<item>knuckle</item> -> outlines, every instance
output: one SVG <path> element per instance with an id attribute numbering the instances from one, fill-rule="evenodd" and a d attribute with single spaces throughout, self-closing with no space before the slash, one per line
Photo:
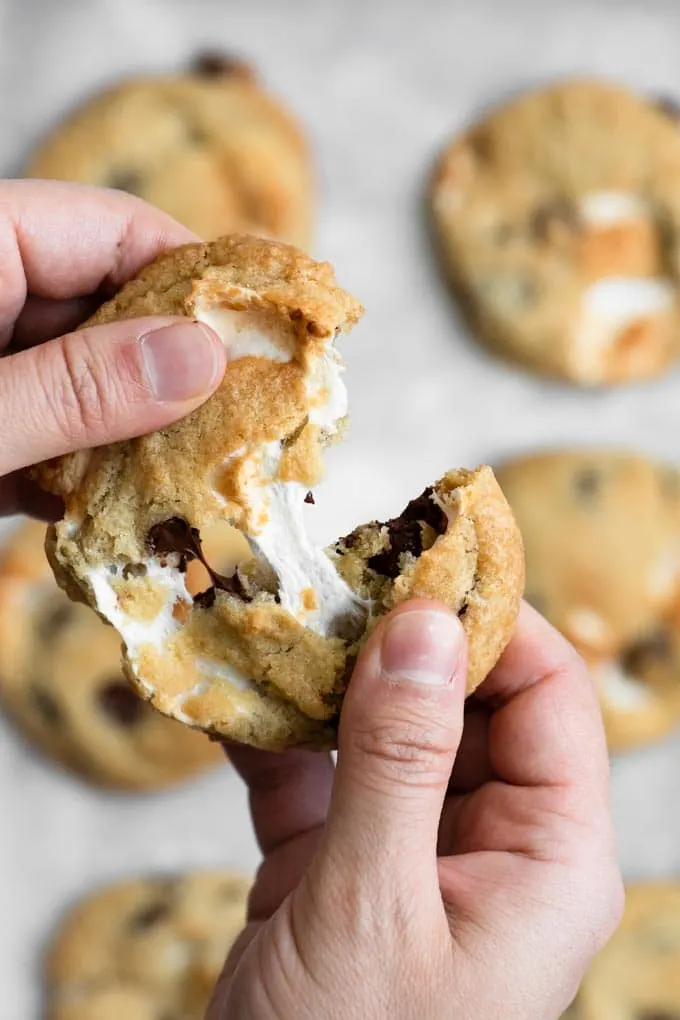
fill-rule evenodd
<path id="1" fill-rule="evenodd" d="M 86 337 L 69 335 L 57 342 L 50 384 L 43 389 L 50 403 L 53 416 L 64 436 L 70 441 L 77 441 L 92 436 L 98 436 L 115 416 L 119 401 L 115 385 L 115 373 L 106 370 L 103 358 L 96 353 L 96 345 L 88 343 Z"/>
<path id="2" fill-rule="evenodd" d="M 450 770 L 451 748 L 440 730 L 424 723 L 404 720 L 393 720 L 364 726 L 354 732 L 352 739 L 354 749 L 363 761 L 369 761 L 373 772 L 377 770 L 385 777 L 402 783 L 410 780 L 420 785 L 430 777 L 439 781 L 443 772 Z"/>

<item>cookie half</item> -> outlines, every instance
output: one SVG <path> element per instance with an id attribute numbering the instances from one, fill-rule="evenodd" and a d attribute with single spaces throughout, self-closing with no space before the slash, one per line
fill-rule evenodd
<path id="1" fill-rule="evenodd" d="M 680 721 L 680 471 L 619 450 L 569 450 L 519 458 L 498 468 L 498 479 L 513 509 L 524 540 L 527 577 L 526 598 L 566 635 L 591 665 L 598 687 L 611 749 L 618 750 L 662 737 Z"/>
<path id="2" fill-rule="evenodd" d="M 590 387 L 658 376 L 680 352 L 680 312 L 678 298 L 680 263 L 680 139 L 677 124 L 655 104 L 593 79 L 554 84 L 523 96 L 494 111 L 455 140 L 439 158 L 431 182 L 431 206 L 444 261 L 478 335 L 499 352 L 538 371 Z"/>
<path id="3" fill-rule="evenodd" d="M 87 607 L 72 602 L 56 585 L 44 553 L 45 525 L 28 521 L 11 536 L 0 557 L 0 698 L 3 707 L 29 739 L 44 753 L 95 784 L 122 789 L 150 790 L 174 784 L 198 772 L 224 762 L 224 755 L 204 736 L 163 717 L 138 696 L 122 674 L 120 644 L 116 631 L 106 626 Z M 212 549 L 216 562 L 231 562 L 225 554 L 225 539 L 221 537 L 221 547 Z M 200 577 L 189 576 L 188 585 L 202 583 Z"/>
<path id="4" fill-rule="evenodd" d="M 228 872 L 200 872 L 178 877 L 151 877 L 122 881 L 99 890 L 75 907 L 63 922 L 49 947 L 45 964 L 46 1020 L 196 1020 L 202 1020 L 228 952 L 244 925 L 251 879 Z"/>
<path id="5" fill-rule="evenodd" d="M 104 91 L 68 116 L 40 145 L 28 164 L 26 175 L 115 188 L 135 194 L 170 214 L 201 237 L 214 238 L 231 231 L 244 231 L 283 239 L 306 247 L 310 242 L 314 185 L 308 146 L 299 125 L 278 101 L 264 91 L 251 68 L 241 61 L 206 53 L 184 74 L 132 78 Z"/>
<path id="6" fill-rule="evenodd" d="M 585 977 L 572 1009 L 567 1015 L 570 1020 L 673 1020 L 680 1015 L 680 885 L 675 882 L 654 882 L 629 886 L 626 891 L 626 904 L 622 923 L 608 944 L 595 959 Z"/>
<path id="7" fill-rule="evenodd" d="M 358 320 L 361 306 L 337 286 L 330 265 L 316 263 L 292 247 L 249 237 L 227 237 L 211 245 L 191 245 L 159 258 L 90 321 L 100 323 L 153 312 L 186 314 L 207 323 L 229 339 L 229 364 L 220 389 L 205 405 L 176 425 L 140 439 L 61 459 L 36 470 L 38 483 L 65 499 L 67 516 L 48 533 L 48 551 L 58 579 L 73 597 L 85 600 L 118 629 L 125 643 L 126 672 L 141 694 L 164 713 L 212 733 L 272 749 L 296 744 L 323 748 L 334 744 L 340 702 L 354 658 L 379 616 L 404 599 L 417 596 L 439 598 L 461 615 L 470 647 L 469 690 L 481 682 L 497 660 L 513 629 L 524 580 L 520 534 L 490 469 L 450 471 L 392 522 L 367 524 L 326 551 L 313 547 L 305 533 L 304 512 L 321 477 L 323 449 L 339 435 L 346 415 L 346 394 L 334 340 Z M 217 520 L 226 520 L 246 537 L 252 554 L 228 576 L 218 571 L 201 550 L 202 532 Z M 193 598 L 184 584 L 187 564 L 199 559 L 210 574 L 210 586 Z"/>

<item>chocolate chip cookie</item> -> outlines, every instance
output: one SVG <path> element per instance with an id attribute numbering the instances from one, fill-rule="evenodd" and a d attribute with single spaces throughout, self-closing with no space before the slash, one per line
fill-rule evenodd
<path id="1" fill-rule="evenodd" d="M 568 1014 L 569 1020 L 677 1020 L 680 1016 L 680 886 L 672 881 L 628 886 L 626 893 L 626 903 L 623 921 L 611 940 L 591 965 L 572 1008 Z"/>
<path id="2" fill-rule="evenodd" d="M 680 471 L 628 453 L 601 450 L 551 452 L 521 458 L 498 469 L 498 479 L 514 511 L 525 542 L 528 600 L 567 636 L 592 666 L 599 690 L 611 748 L 617 750 L 661 737 L 680 720 Z"/>
<path id="3" fill-rule="evenodd" d="M 659 375 L 680 352 L 678 281 L 680 274 L 680 135 L 676 123 L 656 104 L 594 79 L 556 83 L 511 101 L 465 131 L 439 158 L 431 182 L 431 205 L 445 263 L 478 335 L 501 353 L 536 370 L 586 386 L 614 384 Z"/>
<path id="4" fill-rule="evenodd" d="M 100 890 L 80 904 L 66 917 L 49 948 L 45 965 L 46 995 L 46 1020 L 202 1020 L 228 951 L 244 924 L 250 879 L 227 872 L 204 872 L 176 878 L 152 877 L 123 881 Z"/>
<path id="5" fill-rule="evenodd" d="M 243 62 L 207 53 L 184 74 L 133 78 L 103 92 L 67 117 L 41 144 L 28 163 L 27 176 L 65 180 L 120 189 L 135 194 L 168 213 L 201 237 L 211 238 L 237 230 L 281 238 L 307 247 L 310 240 L 313 187 L 309 150 L 300 128 L 284 108 L 259 85 L 253 71 Z"/>
<path id="6" fill-rule="evenodd" d="M 119 637 L 113 628 L 103 625 L 89 608 L 72 602 L 56 585 L 44 553 L 45 525 L 28 521 L 11 537 L 0 558 L 0 693 L 3 707 L 35 745 L 52 758 L 96 784 L 123 789 L 153 789 L 176 783 L 199 771 L 225 761 L 220 749 L 206 738 L 162 716 L 139 698 L 122 673 Z M 217 536 L 221 544 L 213 552 L 217 563 L 224 547 L 224 537 Z"/>
<path id="7" fill-rule="evenodd" d="M 489 468 L 450 471 L 392 521 L 365 525 L 325 552 L 311 544 L 303 518 L 322 473 L 323 449 L 342 432 L 347 400 L 335 341 L 362 313 L 359 304 L 336 284 L 331 266 L 317 263 L 292 247 L 251 237 L 231 236 L 209 245 L 190 245 L 161 257 L 94 315 L 92 324 L 147 314 L 185 314 L 211 325 L 229 344 L 229 363 L 221 386 L 209 401 L 181 422 L 157 433 L 97 451 L 86 451 L 42 466 L 34 473 L 41 486 L 63 497 L 67 515 L 49 532 L 47 548 L 56 576 L 72 597 L 84 599 L 119 630 L 125 643 L 125 671 L 139 692 L 164 713 L 207 731 L 270 749 L 294 745 L 333 746 L 340 702 L 355 656 L 380 616 L 405 599 L 417 596 L 439 598 L 458 613 L 469 638 L 469 690 L 481 682 L 498 658 L 514 627 L 523 583 L 522 544 L 512 515 Z M 203 530 L 224 519 L 246 537 L 252 554 L 229 573 L 219 568 L 202 549 Z M 195 560 L 204 565 L 206 589 L 193 596 L 185 586 L 185 570 Z"/>

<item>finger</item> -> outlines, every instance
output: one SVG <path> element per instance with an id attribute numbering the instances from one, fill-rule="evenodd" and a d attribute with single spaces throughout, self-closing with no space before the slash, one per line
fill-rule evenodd
<path id="1" fill-rule="evenodd" d="M 122 321 L 84 329 L 32 349 L 0 360 L 0 475 L 81 448 L 89 448 L 147 433 L 181 418 L 203 402 L 218 385 L 225 370 L 226 354 L 222 340 L 207 327 L 184 318 L 158 318 Z"/>
<path id="2" fill-rule="evenodd" d="M 195 240 L 195 236 L 168 216 L 137 198 L 117 191 L 59 182 L 26 180 L 0 182 L 0 348 L 6 345 L 28 294 L 43 298 L 63 300 L 94 293 L 101 288 L 111 294 L 164 250 Z"/>
<path id="3" fill-rule="evenodd" d="M 420 600 L 402 605 L 379 625 L 359 657 L 344 702 L 340 721 L 338 765 L 325 843 L 335 859 L 342 859 L 370 882 L 385 875 L 397 858 L 412 882 L 414 869 L 430 868 L 433 877 L 439 816 L 462 731 L 466 665 L 466 650 L 462 625 L 444 605 Z"/>
<path id="4" fill-rule="evenodd" d="M 89 295 L 60 301 L 51 299 L 29 296 L 15 324 L 8 351 L 16 352 L 57 337 L 73 330 L 91 316 L 101 304 L 103 299 L 101 295 Z"/>
<path id="5" fill-rule="evenodd" d="M 447 793 L 462 793 L 472 791 L 494 777 L 489 756 L 488 736 L 490 717 L 488 709 L 469 698 L 465 705 L 464 726 L 460 745 L 448 786 Z"/>
<path id="6" fill-rule="evenodd" d="M 283 844 L 323 824 L 327 815 L 334 775 L 334 766 L 330 756 L 302 750 L 293 750 L 282 753 L 265 752 L 229 743 L 228 748 L 229 759 L 248 787 L 250 808 L 257 841 L 264 856 L 271 854 Z"/>
<path id="7" fill-rule="evenodd" d="M 593 682 L 583 661 L 568 642 L 532 608 L 523 604 L 515 634 L 497 665 L 475 695 L 495 709 L 489 731 L 489 751 L 492 768 L 501 779 L 513 784 L 527 786 L 550 785 L 580 785 L 586 781 L 604 788 L 601 777 L 608 773 L 608 759 L 600 711 Z"/>

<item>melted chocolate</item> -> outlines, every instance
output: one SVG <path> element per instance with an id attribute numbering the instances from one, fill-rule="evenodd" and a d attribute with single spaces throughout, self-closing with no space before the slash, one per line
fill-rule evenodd
<path id="1" fill-rule="evenodd" d="M 191 69 L 194 73 L 204 77 L 220 77 L 244 71 L 247 67 L 243 62 L 217 51 L 207 51 L 198 55 L 193 62 Z"/>
<path id="2" fill-rule="evenodd" d="M 368 559 L 367 565 L 381 575 L 395 579 L 400 573 L 400 557 L 407 552 L 417 558 L 423 551 L 423 524 L 429 525 L 437 535 L 442 535 L 446 531 L 447 523 L 446 513 L 432 499 L 433 488 L 429 487 L 421 496 L 411 501 L 398 517 L 386 522 L 385 526 L 388 530 L 388 548 Z"/>
<path id="3" fill-rule="evenodd" d="M 572 202 L 565 198 L 558 198 L 540 205 L 534 212 L 531 222 L 531 229 L 534 236 L 540 240 L 546 240 L 552 224 L 559 224 L 574 232 L 580 228 L 580 220 L 577 207 Z"/>
<path id="4" fill-rule="evenodd" d="M 125 681 L 118 678 L 114 678 L 99 690 L 97 697 L 98 703 L 103 712 L 122 726 L 131 728 L 138 723 L 145 713 L 145 704 Z"/>
<path id="5" fill-rule="evenodd" d="M 210 576 L 213 587 L 195 597 L 194 602 L 206 609 L 214 603 L 214 589 L 217 588 L 233 595 L 246 599 L 246 593 L 237 574 L 228 577 L 213 570 L 207 562 L 203 554 L 199 530 L 191 527 L 185 519 L 180 517 L 174 517 L 153 526 L 148 533 L 147 540 L 152 552 L 161 557 L 177 554 L 179 558 L 179 569 L 184 572 L 189 561 L 196 559 L 201 562 Z M 208 594 L 212 590 L 212 600 L 208 603 Z"/>

